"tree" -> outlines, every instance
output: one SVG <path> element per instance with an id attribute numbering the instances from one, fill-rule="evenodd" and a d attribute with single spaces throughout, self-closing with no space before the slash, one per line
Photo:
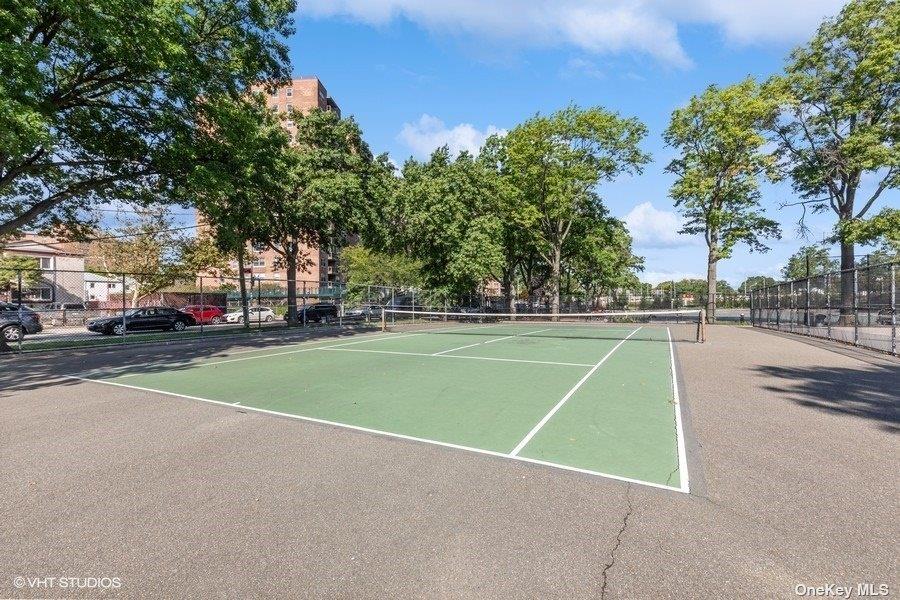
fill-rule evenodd
<path id="1" fill-rule="evenodd" d="M 746 294 L 753 290 L 774 285 L 778 282 L 774 278 L 757 274 L 756 276 L 751 276 L 744 280 L 740 287 L 741 292 Z"/>
<path id="2" fill-rule="evenodd" d="M 842 225 L 843 238 L 854 243 L 869 245 L 880 244 L 880 248 L 876 250 L 880 256 L 884 256 L 888 261 L 900 259 L 900 209 L 885 208 L 869 219 L 856 219 L 845 221 Z"/>
<path id="3" fill-rule="evenodd" d="M 497 173 L 465 151 L 453 160 L 446 146 L 436 150 L 425 163 L 410 159 L 403 166 L 402 175 L 388 209 L 388 221 L 391 225 L 389 248 L 396 253 L 405 253 L 420 263 L 423 283 L 427 288 L 444 296 L 457 299 L 480 287 L 493 274 L 503 270 L 504 258 L 501 242 L 503 233 L 502 220 L 497 201 Z"/>
<path id="4" fill-rule="evenodd" d="M 776 222 L 763 216 L 760 206 L 759 176 L 775 177 L 773 158 L 764 152 L 765 139 L 759 131 L 774 108 L 752 79 L 724 88 L 709 86 L 700 96 L 694 96 L 686 107 L 675 110 L 664 136 L 666 143 L 680 151 L 681 155 L 670 163 L 666 170 L 678 177 L 669 193 L 686 222 L 680 234 L 703 234 L 707 247 L 707 273 L 706 306 L 708 323 L 715 322 L 717 279 L 717 265 L 720 260 L 729 258 L 735 246 L 740 243 L 748 245 L 751 251 L 768 251 L 762 240 L 768 237 L 780 237 L 780 229 Z"/>
<path id="5" fill-rule="evenodd" d="M 782 270 L 782 275 L 785 280 L 793 280 L 805 278 L 820 273 L 828 273 L 837 270 L 839 264 L 830 257 L 828 247 L 819 245 L 804 246 L 790 257 Z"/>
<path id="6" fill-rule="evenodd" d="M 132 282 L 130 306 L 137 307 L 140 299 L 182 280 L 192 287 L 196 271 L 214 267 L 222 267 L 226 260 L 221 254 L 204 247 L 204 243 L 186 235 L 177 227 L 165 207 L 156 206 L 138 209 L 133 216 L 119 217 L 120 222 L 114 230 L 100 233 L 94 243 L 96 258 L 89 268 L 109 276 L 126 275 Z"/>
<path id="7" fill-rule="evenodd" d="M 244 266 L 247 255 L 247 246 L 249 242 L 266 243 L 271 239 L 267 208 L 269 199 L 286 196 L 290 172 L 287 157 L 289 137 L 276 114 L 266 108 L 260 96 L 253 94 L 236 99 L 223 98 L 209 101 L 200 106 L 201 118 L 191 135 L 177 141 L 172 172 L 177 172 L 177 164 L 185 167 L 176 177 L 178 199 L 196 206 L 211 235 L 201 235 L 209 252 L 215 251 L 211 246 L 237 259 L 240 295 L 245 327 L 250 326 L 247 286 Z"/>
<path id="8" fill-rule="evenodd" d="M 40 282 L 39 262 L 36 258 L 12 255 L 6 256 L 0 255 L 0 292 L 6 293 L 10 301 L 14 300 L 11 293 L 12 290 L 18 290 L 20 279 L 23 288 L 34 286 Z"/>
<path id="9" fill-rule="evenodd" d="M 559 310 L 563 249 L 576 221 L 596 214 L 602 203 L 595 190 L 601 181 L 608 181 L 623 173 L 639 173 L 650 158 L 637 145 L 646 135 L 646 127 L 635 118 L 626 119 L 599 107 L 584 109 L 573 105 L 547 116 L 538 115 L 511 130 L 504 140 L 506 155 L 506 173 L 521 196 L 520 217 L 533 242 L 534 249 L 550 270 L 548 291 L 552 314 L 558 314 Z"/>
<path id="10" fill-rule="evenodd" d="M 766 85 L 766 92 L 781 103 L 780 116 L 770 124 L 782 162 L 801 200 L 795 204 L 803 208 L 799 224 L 804 231 L 807 209 L 816 212 L 832 211 L 837 215 L 841 257 L 841 296 L 841 314 L 844 321 L 852 319 L 853 277 L 849 275 L 855 264 L 854 240 L 846 235 L 843 224 L 855 219 L 862 219 L 886 190 L 896 189 L 900 181 L 900 149 L 897 144 L 900 133 L 897 123 L 900 70 L 896 65 L 899 50 L 900 4 L 893 0 L 853 0 L 846 5 L 837 17 L 824 22 L 810 42 L 792 53 L 784 75 L 772 78 Z M 867 173 L 876 180 L 870 193 L 860 197 L 860 182 Z"/>
<path id="11" fill-rule="evenodd" d="M 0 235 L 66 222 L 72 230 L 84 225 L 84 208 L 104 200 L 165 200 L 172 190 L 164 168 L 173 140 L 194 128 L 198 105 L 222 96 L 238 97 L 255 82 L 286 79 L 290 74 L 284 37 L 292 32 L 293 0 L 187 0 L 183 2 L 146 2 L 141 0 L 34 2 L 6 1 L 0 14 L 3 34 L 0 38 L 0 213 Z"/>
<path id="12" fill-rule="evenodd" d="M 634 255 L 632 251 L 632 240 L 623 222 L 617 219 L 605 216 L 600 216 L 574 226 L 587 228 L 569 237 L 573 242 L 567 249 L 565 263 L 581 289 L 585 301 L 589 302 L 605 290 L 610 292 L 620 289 L 633 289 L 639 285 L 636 271 L 643 271 L 643 259 Z"/>
<path id="13" fill-rule="evenodd" d="M 341 254 L 341 263 L 340 267 L 348 286 L 364 286 L 368 285 L 400 288 L 407 287 L 418 287 L 421 283 L 421 263 L 402 254 L 388 254 L 357 245 L 345 248 Z"/>
<path id="14" fill-rule="evenodd" d="M 294 114 L 297 131 L 293 146 L 284 155 L 289 176 L 285 193 L 267 201 L 267 243 L 281 257 L 287 270 L 288 324 L 297 323 L 297 265 L 310 259 L 300 254 L 302 244 L 317 248 L 338 248 L 348 236 L 365 228 L 370 204 L 376 204 L 382 176 L 378 171 L 386 167 L 383 162 L 375 160 L 354 119 L 341 119 L 334 111 L 324 111 L 316 108 L 304 114 Z"/>

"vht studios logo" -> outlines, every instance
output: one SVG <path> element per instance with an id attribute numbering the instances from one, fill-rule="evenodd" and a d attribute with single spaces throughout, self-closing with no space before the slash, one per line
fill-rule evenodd
<path id="1" fill-rule="evenodd" d="M 890 590 L 888 584 L 878 583 L 869 583 L 867 582 L 854 585 L 848 585 L 828 584 L 816 586 L 810 586 L 803 584 L 799 584 L 795 586 L 794 591 L 796 595 L 806 597 L 835 597 L 839 598 L 866 597 L 881 597 L 890 595 Z"/>

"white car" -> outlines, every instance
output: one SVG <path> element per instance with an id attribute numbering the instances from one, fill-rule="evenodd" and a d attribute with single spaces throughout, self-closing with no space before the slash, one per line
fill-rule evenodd
<path id="1" fill-rule="evenodd" d="M 274 311 L 270 308 L 266 307 L 249 307 L 249 318 L 250 322 L 272 322 L 276 317 Z M 244 320 L 243 311 L 237 311 L 224 314 L 224 319 L 226 323 L 243 323 Z"/>

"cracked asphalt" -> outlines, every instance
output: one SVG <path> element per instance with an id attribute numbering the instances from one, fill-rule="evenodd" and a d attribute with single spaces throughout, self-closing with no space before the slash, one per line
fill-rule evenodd
<path id="1" fill-rule="evenodd" d="M 708 329 L 708 343 L 677 346 L 693 494 L 687 495 L 523 463 L 142 392 L 65 379 L 62 375 L 105 365 L 218 355 L 226 349 L 218 345 L 132 348 L 120 353 L 51 354 L 0 358 L 0 597 L 578 598 L 793 598 L 795 585 L 885 583 L 898 595 L 898 442 L 900 431 L 900 360 L 757 330 L 718 325 Z M 119 578 L 117 588 L 70 587 L 92 578 Z M 81 578 L 63 589 L 60 577 Z"/>

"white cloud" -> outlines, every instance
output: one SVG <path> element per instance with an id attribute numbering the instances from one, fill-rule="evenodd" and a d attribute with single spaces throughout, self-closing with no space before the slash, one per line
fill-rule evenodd
<path id="1" fill-rule="evenodd" d="M 654 248 L 683 246 L 696 244 L 698 239 L 694 236 L 681 235 L 677 232 L 683 227 L 683 219 L 675 212 L 656 209 L 651 202 L 645 202 L 636 206 L 625 216 L 624 220 L 636 246 Z"/>
<path id="2" fill-rule="evenodd" d="M 414 154 L 420 157 L 426 157 L 439 147 L 446 145 L 454 156 L 465 150 L 473 154 L 477 154 L 489 135 L 498 134 L 503 135 L 506 131 L 491 124 L 482 132 L 470 124 L 464 123 L 448 128 L 444 122 L 438 118 L 424 113 L 417 122 L 404 124 L 398 136 L 399 140 L 403 142 L 412 149 Z"/>
<path id="3" fill-rule="evenodd" d="M 583 58 L 573 58 L 568 61 L 560 73 L 563 77 L 570 78 L 581 76 L 597 79 L 605 79 L 606 76 L 603 70 L 594 62 Z"/>
<path id="4" fill-rule="evenodd" d="M 534 45 L 570 46 L 592 53 L 638 52 L 678 68 L 692 64 L 678 37 L 678 27 L 688 24 L 710 25 L 719 29 L 729 41 L 741 44 L 776 42 L 796 43 L 809 36 L 824 17 L 837 13 L 845 0 L 753 0 L 587 0 L 395 0 L 305 0 L 302 12 L 316 18 L 345 16 L 374 25 L 383 25 L 402 17 L 432 31 L 469 34 L 488 39 Z"/>

